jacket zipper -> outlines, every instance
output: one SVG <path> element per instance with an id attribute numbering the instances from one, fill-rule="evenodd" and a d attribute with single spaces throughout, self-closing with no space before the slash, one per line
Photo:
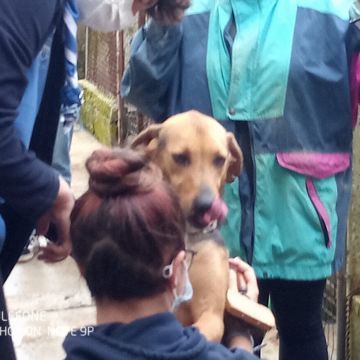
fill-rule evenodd
<path id="1" fill-rule="evenodd" d="M 252 126 L 250 122 L 247 122 L 249 136 L 250 146 L 251 159 L 253 166 L 253 176 L 252 180 L 253 182 L 253 210 L 252 208 L 253 216 L 252 223 L 251 244 L 251 253 L 248 260 L 250 265 L 252 265 L 253 261 L 254 254 L 255 236 L 255 214 L 256 192 L 256 165 L 254 151 L 254 141 L 253 130 Z"/>

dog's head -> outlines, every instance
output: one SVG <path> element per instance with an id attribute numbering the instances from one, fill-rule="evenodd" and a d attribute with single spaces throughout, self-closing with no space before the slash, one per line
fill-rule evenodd
<path id="1" fill-rule="evenodd" d="M 222 193 L 225 182 L 230 182 L 241 173 L 243 159 L 241 150 L 232 133 L 228 132 L 214 119 L 195 111 L 191 111 L 171 117 L 163 123 L 151 125 L 137 136 L 130 145 L 134 148 L 142 147 L 156 164 L 162 169 L 164 175 L 180 198 L 181 205 L 190 225 L 201 228 L 205 227 L 215 220 L 222 220 L 226 215 L 227 209 L 221 198 Z"/>

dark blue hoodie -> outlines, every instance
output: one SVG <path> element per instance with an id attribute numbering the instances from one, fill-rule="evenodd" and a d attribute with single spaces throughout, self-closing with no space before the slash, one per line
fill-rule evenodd
<path id="1" fill-rule="evenodd" d="M 105 325 L 100 325 L 93 327 L 89 327 L 86 336 L 83 329 L 68 334 L 63 345 L 67 355 L 66 360 L 143 360 L 149 359 L 158 360 L 254 360 L 259 359 L 251 354 L 240 349 L 229 350 L 219 344 L 208 342 L 194 327 L 183 327 L 176 319 L 172 313 L 162 313 L 134 321 L 129 324 L 114 323 Z"/>

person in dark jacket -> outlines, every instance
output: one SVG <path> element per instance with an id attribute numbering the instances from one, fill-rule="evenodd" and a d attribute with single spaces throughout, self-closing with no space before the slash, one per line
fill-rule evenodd
<path id="1" fill-rule="evenodd" d="M 42 258 L 47 261 L 57 261 L 63 259 L 70 253 L 69 228 L 69 217 L 73 203 L 73 197 L 67 183 L 49 165 L 52 160 L 54 143 L 59 119 L 61 95 L 65 80 L 64 43 L 64 8 L 68 0 L 30 0 L 0 1 L 0 196 L 0 348 L 2 352 L 1 358 L 6 360 L 15 358 L 2 286 L 16 263 L 35 226 L 38 233 L 46 233 L 50 222 L 54 224 L 54 241 L 43 249 Z M 126 21 L 128 13 L 121 5 L 134 14 L 138 11 L 154 5 L 156 0 L 119 1 L 119 5 L 114 2 L 104 4 L 104 8 L 112 11 L 102 14 L 102 25 L 107 14 L 114 14 L 113 20 L 119 23 L 121 14 Z M 178 7 L 185 8 L 188 0 L 173 0 L 171 6 L 156 10 L 154 16 L 177 19 Z M 99 20 L 100 10 L 96 8 L 93 12 L 89 3 L 87 15 L 92 21 Z M 48 64 L 48 53 L 43 59 L 43 51 L 50 51 L 50 59 Z"/>
<path id="2" fill-rule="evenodd" d="M 68 360 L 163 359 L 221 360 L 230 359 L 247 360 L 258 359 L 253 355 L 241 349 L 230 350 L 219 344 L 208 342 L 195 327 L 183 327 L 177 320 L 172 312 L 181 302 L 189 300 L 193 294 L 188 272 L 194 253 L 185 249 L 185 221 L 178 199 L 163 179 L 160 169 L 149 161 L 145 155 L 128 149 L 116 150 L 103 149 L 93 153 L 86 163 L 90 176 L 88 191 L 77 200 L 71 216 L 71 235 L 74 257 L 96 303 L 97 315 L 97 325 L 84 327 L 69 333 L 64 342 L 64 347 Z"/>
<path id="3" fill-rule="evenodd" d="M 38 0 L 31 1 L 21 0 L 8 1 L 0 0 L 0 129 L 0 242 L 2 246 L 0 257 L 0 305 L 1 315 L 0 326 L 1 334 L 0 339 L 1 357 L 6 360 L 15 358 L 4 298 L 2 291 L 2 281 L 6 279 L 20 254 L 33 228 L 37 223 L 39 231 L 45 232 L 50 221 L 55 224 L 59 240 L 52 248 L 52 254 L 48 253 L 49 258 L 66 255 L 70 252 L 69 229 L 69 217 L 73 204 L 73 197 L 67 183 L 46 164 L 51 160 L 53 141 L 56 131 L 59 116 L 60 90 L 64 83 L 64 65 L 63 60 L 64 50 L 61 33 L 62 28 L 63 0 L 54 1 Z M 36 118 L 30 146 L 32 150 L 28 150 L 15 127 L 15 119 L 26 88 L 30 68 L 51 34 L 53 35 L 50 64 L 44 91 Z"/>
<path id="4" fill-rule="evenodd" d="M 0 261 L 3 278 L 6 279 L 24 245 L 17 250 L 17 238 L 23 238 L 25 243 L 35 224 L 41 219 L 41 227 L 44 232 L 50 219 L 56 224 L 59 235 L 59 250 L 69 254 L 68 241 L 69 214 L 71 210 L 73 199 L 69 188 L 63 179 L 46 164 L 51 160 L 53 143 L 57 128 L 60 100 L 60 91 L 64 83 L 64 50 L 61 33 L 62 27 L 63 1 L 59 0 L 51 3 L 41 0 L 30 4 L 23 0 L 11 2 L 1 1 L 0 28 L 0 187 L 0 195 L 2 202 L 0 213 L 6 226 L 0 230 L 0 243 L 4 243 L 1 253 Z M 27 85 L 29 71 L 40 50 L 49 38 L 53 34 L 49 69 L 38 111 L 34 114 L 29 115 L 28 123 L 33 122 L 34 126 L 29 151 L 15 124 L 15 119 Z M 63 212 L 64 204 L 67 210 Z M 56 206 L 58 211 L 52 211 Z M 36 117 L 34 122 L 32 116 Z"/>

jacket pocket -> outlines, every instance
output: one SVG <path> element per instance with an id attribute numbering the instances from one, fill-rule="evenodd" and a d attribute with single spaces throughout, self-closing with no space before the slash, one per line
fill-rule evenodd
<path id="1" fill-rule="evenodd" d="M 331 227 L 331 217 L 320 195 L 315 183 L 320 183 L 319 180 L 329 178 L 338 173 L 345 171 L 350 165 L 350 153 L 326 153 L 324 154 L 314 153 L 294 152 L 292 153 L 276 153 L 276 159 L 280 166 L 284 168 L 305 176 L 306 189 L 310 200 L 319 218 L 323 231 L 327 248 L 330 248 L 332 244 Z"/>
<path id="2" fill-rule="evenodd" d="M 303 175 L 317 179 L 322 179 L 344 171 L 350 166 L 350 153 L 326 153 L 322 154 L 316 153 L 294 152 L 290 153 L 277 153 L 276 156 L 278 163 L 283 167 Z"/>

